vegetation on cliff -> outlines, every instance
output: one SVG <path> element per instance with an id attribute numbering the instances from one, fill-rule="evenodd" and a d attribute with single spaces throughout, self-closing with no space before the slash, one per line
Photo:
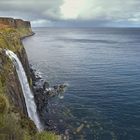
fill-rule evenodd
<path id="1" fill-rule="evenodd" d="M 19 81 L 14 67 L 10 60 L 6 57 L 4 51 L 3 53 L 3 49 L 9 49 L 16 53 L 19 57 L 22 62 L 29 79 L 29 73 L 28 71 L 29 67 L 27 57 L 23 46 L 21 40 L 22 37 L 28 36 L 33 34 L 30 28 L 28 28 L 20 26 L 16 28 L 5 26 L 1 26 L 0 24 L 0 140 L 8 140 L 12 139 L 17 140 L 56 140 L 60 139 L 60 137 L 52 133 L 48 132 L 43 132 L 41 133 L 37 132 L 36 126 L 35 126 L 34 122 L 29 119 L 27 113 L 26 106 L 22 91 L 21 86 Z"/>

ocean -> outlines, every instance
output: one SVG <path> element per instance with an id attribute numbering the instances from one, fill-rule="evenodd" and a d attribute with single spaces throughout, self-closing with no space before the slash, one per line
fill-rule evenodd
<path id="1" fill-rule="evenodd" d="M 30 64 L 32 64 L 34 68 L 41 72 L 43 79 L 47 80 L 50 84 L 51 87 L 57 84 L 66 83 L 69 85 L 67 90 L 64 95 L 64 99 L 52 98 L 49 104 L 50 110 L 50 114 L 47 116 L 54 121 L 61 132 L 70 134 L 70 139 L 75 140 L 140 140 L 140 28 L 61 28 L 33 28 L 33 32 L 37 33 L 33 36 L 23 40 L 24 45 L 27 52 Z"/>

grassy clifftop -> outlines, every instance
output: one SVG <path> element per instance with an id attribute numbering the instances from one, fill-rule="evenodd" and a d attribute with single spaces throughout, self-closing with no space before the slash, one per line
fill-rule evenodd
<path id="1" fill-rule="evenodd" d="M 3 49 L 9 49 L 16 53 L 23 65 L 27 75 L 30 81 L 30 76 L 28 60 L 26 53 L 21 41 L 21 38 L 28 36 L 33 34 L 29 25 L 30 24 L 26 22 L 25 27 L 22 20 L 17 25 L 13 27 L 11 27 L 8 25 L 0 24 L 0 140 L 12 140 L 10 139 L 17 140 L 58 140 L 61 138 L 60 137 L 52 133 L 47 132 L 43 132 L 41 133 L 37 132 L 36 126 L 34 125 L 33 121 L 30 120 L 27 113 L 26 106 L 24 98 L 19 80 L 14 67 L 13 66 L 12 62 L 7 57 L 4 52 Z"/>
<path id="2" fill-rule="evenodd" d="M 25 137 L 28 137 L 36 133 L 36 128 L 31 120 L 28 118 L 24 99 L 20 84 L 19 83 L 18 78 L 16 74 L 16 72 L 10 60 L 5 55 L 3 51 L 3 49 L 9 49 L 18 54 L 19 51 L 19 53 L 22 51 L 23 47 L 20 41 L 20 36 L 19 32 L 15 29 L 7 27 L 5 28 L 0 29 L 0 139 L 6 140 L 14 138 L 15 139 L 28 139 Z M 26 126 L 22 125 L 26 123 Z"/>

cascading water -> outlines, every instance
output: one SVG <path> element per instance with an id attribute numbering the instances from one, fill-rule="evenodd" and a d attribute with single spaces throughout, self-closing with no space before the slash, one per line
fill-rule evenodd
<path id="1" fill-rule="evenodd" d="M 39 131 L 41 131 L 43 129 L 39 118 L 37 113 L 36 106 L 34 99 L 34 97 L 30 88 L 27 78 L 26 74 L 22 65 L 19 59 L 16 54 L 9 50 L 5 50 L 6 54 L 12 61 L 16 69 L 16 71 L 18 75 L 19 80 L 21 85 L 24 96 L 27 109 L 28 115 L 29 116 L 31 120 L 33 120 L 35 124 Z"/>

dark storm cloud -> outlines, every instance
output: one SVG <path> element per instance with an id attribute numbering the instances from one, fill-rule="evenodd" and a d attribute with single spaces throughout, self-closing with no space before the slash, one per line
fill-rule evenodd
<path id="1" fill-rule="evenodd" d="M 21 17 L 19 16 L 22 15 L 22 17 L 29 19 L 40 19 L 44 18 L 49 19 L 57 19 L 61 16 L 60 14 L 60 10 L 59 8 L 61 4 L 62 6 L 62 0 L 1 0 L 0 3 L 0 16 L 7 16 L 12 15 L 17 17 Z"/>

